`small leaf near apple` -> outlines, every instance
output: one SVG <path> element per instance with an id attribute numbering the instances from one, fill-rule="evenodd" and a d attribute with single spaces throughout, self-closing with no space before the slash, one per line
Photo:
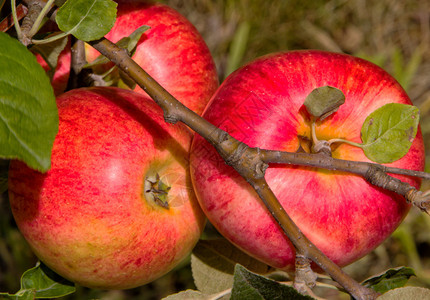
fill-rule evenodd
<path id="1" fill-rule="evenodd" d="M 133 55 L 136 49 L 138 41 L 139 41 L 143 33 L 149 29 L 151 27 L 144 25 L 139 27 L 135 30 L 128 36 L 124 37 L 117 42 L 115 44 L 120 47 L 126 49 L 130 55 L 131 56 Z M 96 65 L 100 65 L 108 63 L 110 63 L 110 60 L 106 57 L 105 56 L 100 54 L 95 60 L 89 63 L 84 66 L 85 68 L 89 68 L 94 66 Z"/>
<path id="2" fill-rule="evenodd" d="M 313 116 L 322 120 L 329 116 L 338 110 L 338 109 L 345 101 L 345 96 L 342 91 L 334 87 L 328 86 L 324 86 L 315 89 L 307 96 L 304 104 L 308 112 Z"/>
<path id="3" fill-rule="evenodd" d="M 388 270 L 381 274 L 377 275 L 365 280 L 362 284 L 367 287 L 371 288 L 377 292 L 384 293 L 392 289 L 403 287 L 408 281 L 411 276 L 417 276 L 412 268 L 404 267 L 400 267 L 398 268 L 393 268 Z"/>
<path id="4" fill-rule="evenodd" d="M 397 103 L 389 103 L 376 110 L 367 117 L 361 130 L 361 136 L 363 143 L 362 148 L 366 156 L 373 161 L 380 163 L 390 163 L 399 159 L 407 153 L 416 135 L 419 122 L 419 109 L 414 106 Z"/>

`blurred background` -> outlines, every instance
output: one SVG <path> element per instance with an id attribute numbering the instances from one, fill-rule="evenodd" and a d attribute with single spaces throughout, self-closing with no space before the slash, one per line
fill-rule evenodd
<path id="1" fill-rule="evenodd" d="M 347 53 L 367 59 L 381 66 L 394 76 L 406 90 L 414 103 L 421 111 L 421 123 L 426 149 L 430 149 L 430 1 L 420 0 L 397 1 L 393 0 L 334 0 L 328 1 L 316 0 L 166 0 L 162 2 L 175 8 L 189 19 L 203 35 L 214 57 L 221 81 L 231 72 L 243 64 L 259 56 L 275 51 L 301 49 L 319 49 Z M 344 270 L 359 281 L 392 267 L 407 266 L 414 268 L 417 276 L 409 281 L 410 285 L 430 287 L 430 217 L 413 208 L 400 228 L 385 242 L 370 254 Z M 36 259 L 17 230 L 12 218 L 6 194 L 1 196 L 0 204 L 0 291 L 13 293 L 19 290 L 19 279 L 23 272 L 35 265 Z M 76 293 L 62 299 L 138 299 L 155 300 L 178 291 L 194 287 L 189 265 L 185 262 L 181 266 L 153 283 L 127 291 L 98 291 L 79 287 Z M 423 189 L 430 189 L 430 182 L 424 182 Z M 430 158 L 428 150 L 427 163 Z M 430 170 L 428 162 L 426 171 Z"/>

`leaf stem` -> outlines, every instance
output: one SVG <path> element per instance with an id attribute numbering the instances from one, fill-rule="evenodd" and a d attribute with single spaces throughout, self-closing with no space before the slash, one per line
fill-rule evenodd
<path id="1" fill-rule="evenodd" d="M 351 141 L 339 138 L 334 138 L 336 139 L 332 139 L 328 141 L 329 145 L 333 144 L 334 143 L 345 143 L 356 147 L 363 148 L 363 144 L 356 143 Z"/>
<path id="2" fill-rule="evenodd" d="M 60 33 L 45 39 L 39 40 L 34 40 L 33 38 L 32 43 L 35 44 L 45 44 L 50 43 L 68 36 L 70 34 L 68 33 L 62 32 L 64 33 Z"/>
<path id="3" fill-rule="evenodd" d="M 22 36 L 22 34 L 21 27 L 20 27 L 17 15 L 16 4 L 16 0 L 11 0 L 12 13 L 14 24 L 18 39 L 21 40 Z"/>

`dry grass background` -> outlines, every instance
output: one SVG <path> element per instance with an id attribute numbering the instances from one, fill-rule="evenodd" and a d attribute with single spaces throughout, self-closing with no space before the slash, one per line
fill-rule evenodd
<path id="1" fill-rule="evenodd" d="M 421 124 L 427 148 L 430 149 L 430 2 L 426 0 L 409 0 L 405 1 L 385 0 L 333 0 L 329 1 L 315 0 L 167 0 L 163 2 L 177 9 L 189 19 L 203 35 L 215 59 L 221 81 L 233 70 L 242 64 L 259 56 L 275 51 L 301 49 L 320 49 L 347 53 L 366 58 L 380 65 L 396 77 L 408 92 L 412 100 L 421 110 Z M 403 265 L 413 267 L 419 276 L 409 282 L 413 285 L 430 287 L 430 217 L 413 208 L 410 214 L 395 234 L 373 252 L 345 269 L 350 274 L 356 279 L 360 280 L 389 268 Z M 15 292 L 19 287 L 19 276 L 24 270 L 33 266 L 35 259 L 13 225 L 7 201 L 0 201 L 0 210 L 2 214 L 0 221 L 0 291 Z M 158 299 L 181 289 L 194 288 L 189 268 L 185 266 L 146 286 L 128 291 L 98 291 L 81 288 L 74 294 L 63 299 L 103 299 L 107 300 L 126 299 Z M 430 188 L 430 183 L 424 183 L 425 187 Z M 333 299 L 338 297 L 333 295 L 327 297 Z"/>

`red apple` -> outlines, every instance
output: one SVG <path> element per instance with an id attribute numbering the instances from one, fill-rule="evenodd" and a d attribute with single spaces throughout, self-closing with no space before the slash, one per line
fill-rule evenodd
<path id="1" fill-rule="evenodd" d="M 302 107 L 306 97 L 314 88 L 328 85 L 340 89 L 346 96 L 346 101 L 337 112 L 318 124 L 316 132 L 319 139 L 345 138 L 354 142 L 361 142 L 360 131 L 365 118 L 376 109 L 389 102 L 412 104 L 406 93 L 392 77 L 380 68 L 361 59 L 346 55 L 319 51 L 293 51 L 269 55 L 258 59 L 241 68 L 228 77 L 212 98 L 203 115 L 206 119 L 230 133 L 234 137 L 252 147 L 297 152 L 300 146 L 307 150 L 305 139 L 310 139 L 310 118 Z M 356 260 L 368 253 L 388 237 L 401 222 L 410 207 L 400 195 L 372 186 L 361 177 L 345 173 L 307 167 L 272 164 L 266 173 L 267 181 L 286 211 L 301 230 L 314 244 L 336 263 L 343 266 Z M 193 184 L 201 206 L 208 218 L 227 239 L 249 254 L 274 267 L 285 269 L 293 269 L 295 256 L 294 249 L 255 192 L 232 168 L 226 165 L 212 147 L 199 136 L 194 139 L 191 154 L 191 167 Z M 418 170 L 423 170 L 424 154 L 422 135 L 419 131 L 407 155 L 390 165 L 395 167 Z M 361 149 L 345 144 L 341 144 L 332 149 L 335 158 L 359 161 L 368 161 Z M 396 176 L 416 187 L 420 184 L 419 180 L 403 176 Z"/>
<path id="2" fill-rule="evenodd" d="M 53 87 L 55 95 L 58 96 L 66 90 L 70 73 L 71 65 L 71 57 L 70 40 L 65 48 L 60 54 L 58 58 L 58 62 L 53 76 L 51 79 L 51 84 Z M 37 61 L 43 68 L 47 72 L 51 70 L 48 64 L 40 54 L 36 53 L 36 57 Z"/>
<path id="3" fill-rule="evenodd" d="M 117 88 L 99 87 L 77 89 L 65 93 L 57 98 L 60 121 L 59 132 L 55 140 L 52 155 L 52 168 L 45 174 L 32 170 L 19 161 L 11 161 L 9 176 L 9 192 L 12 211 L 18 227 L 36 254 L 45 264 L 64 277 L 87 287 L 109 289 L 121 289 L 135 287 L 156 279 L 170 270 L 187 256 L 196 243 L 203 229 L 205 218 L 192 191 L 188 165 L 188 153 L 192 135 L 185 126 L 164 123 L 162 111 L 151 99 L 135 92 Z"/>
<path id="4" fill-rule="evenodd" d="M 168 91 L 190 109 L 200 114 L 218 86 L 218 80 L 215 65 L 209 50 L 202 37 L 193 25 L 183 16 L 173 9 L 165 5 L 148 1 L 125 1 L 117 1 L 117 19 L 113 28 L 105 37 L 113 42 L 117 42 L 122 38 L 129 35 L 143 24 L 151 27 L 140 38 L 135 54 L 131 57 L 146 71 Z M 94 48 L 87 46 L 87 59 L 90 63 L 100 54 Z M 140 87 L 136 86 L 135 91 L 146 94 Z"/>

